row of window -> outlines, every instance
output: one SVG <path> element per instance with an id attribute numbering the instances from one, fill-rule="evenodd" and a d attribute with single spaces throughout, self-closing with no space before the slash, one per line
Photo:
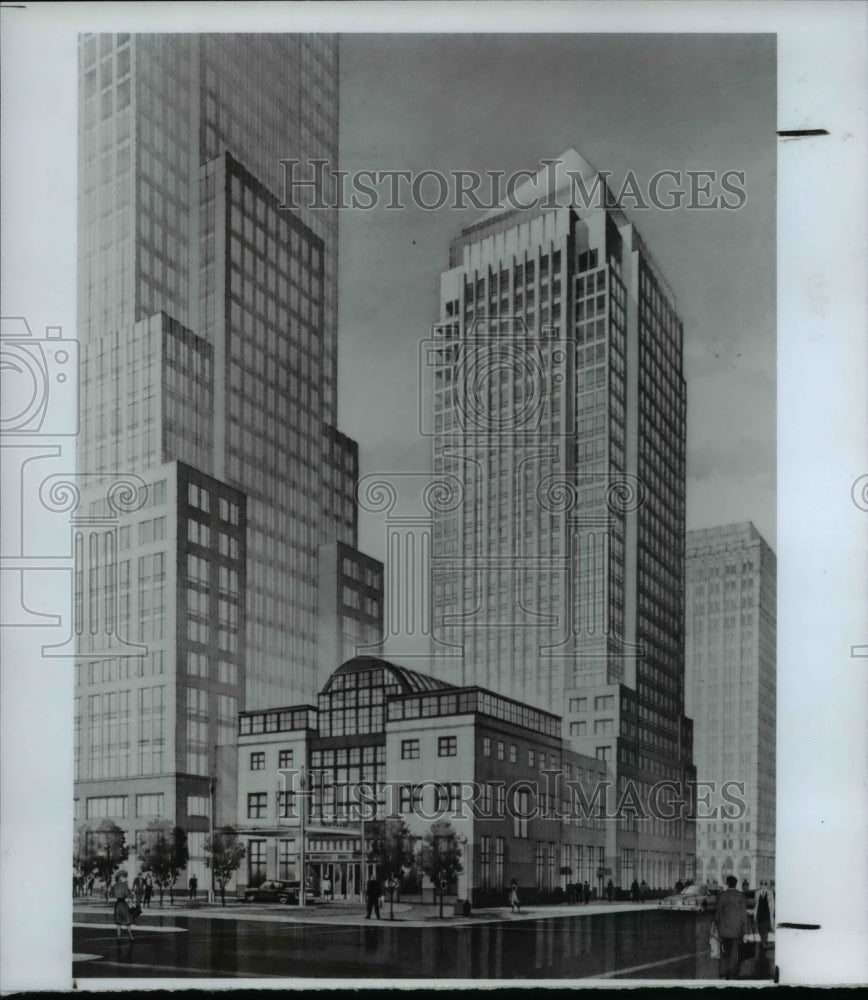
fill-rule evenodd
<path id="1" fill-rule="evenodd" d="M 294 764 L 294 749 L 279 749 L 278 756 L 278 769 L 282 770 L 292 768 Z M 265 770 L 266 766 L 266 755 L 264 751 L 255 751 L 250 754 L 249 765 L 251 771 Z"/>
<path id="2" fill-rule="evenodd" d="M 457 756 L 457 736 L 448 735 L 438 737 L 438 757 L 444 757 Z M 418 759 L 420 756 L 420 740 L 415 738 L 401 741 L 401 759 Z"/>

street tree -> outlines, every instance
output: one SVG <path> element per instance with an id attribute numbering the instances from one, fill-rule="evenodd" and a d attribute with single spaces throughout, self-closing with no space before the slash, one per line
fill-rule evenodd
<path id="1" fill-rule="evenodd" d="M 164 820 L 153 820 L 140 836 L 139 847 L 139 858 L 142 871 L 151 873 L 158 888 L 161 906 L 163 905 L 164 893 L 168 887 L 170 894 L 170 902 L 174 903 L 173 889 L 181 870 L 186 867 L 189 857 L 186 834 L 181 828 L 172 826 L 171 822 Z"/>
<path id="2" fill-rule="evenodd" d="M 225 906 L 225 887 L 237 871 L 246 855 L 246 850 L 239 840 L 235 829 L 227 826 L 215 832 L 206 839 L 204 844 L 205 862 L 206 866 L 211 869 L 213 876 L 220 888 L 222 905 Z"/>
<path id="3" fill-rule="evenodd" d="M 463 872 L 463 849 L 467 842 L 465 837 L 458 835 L 451 831 L 447 833 L 437 832 L 438 823 L 433 825 L 431 831 L 424 836 L 419 844 L 418 853 L 418 865 L 422 872 L 429 878 L 440 893 L 440 916 L 443 917 L 443 897 L 447 887 Z"/>
<path id="4" fill-rule="evenodd" d="M 409 828 L 402 818 L 381 820 L 371 825 L 370 840 L 371 847 L 369 856 L 376 864 L 379 877 L 400 879 L 405 872 L 411 868 L 415 861 L 414 846 L 414 839 Z"/>
<path id="5" fill-rule="evenodd" d="M 83 825 L 74 833 L 72 858 L 74 870 L 87 880 L 90 876 L 98 873 L 97 847 L 93 831 L 88 825 Z"/>
<path id="6" fill-rule="evenodd" d="M 400 890 L 404 876 L 412 867 L 415 861 L 414 846 L 414 839 L 408 826 L 401 817 L 376 821 L 371 832 L 371 850 L 370 854 L 376 865 L 378 876 L 383 881 L 389 893 L 390 911 L 394 920 L 394 894 L 396 889 Z"/>
<path id="7" fill-rule="evenodd" d="M 83 826 L 79 832 L 83 839 L 82 859 L 89 867 L 89 871 L 99 874 L 108 887 L 113 875 L 129 857 L 129 847 L 126 842 L 126 834 L 118 825 L 111 820 L 106 819 L 101 822 L 95 830 Z"/>

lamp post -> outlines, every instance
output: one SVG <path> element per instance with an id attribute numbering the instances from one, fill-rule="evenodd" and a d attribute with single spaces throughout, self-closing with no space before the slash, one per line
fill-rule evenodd
<path id="1" fill-rule="evenodd" d="M 390 909 L 390 920 L 394 920 L 394 892 L 397 885 L 394 875 L 390 875 L 390 876 L 386 883 L 386 887 L 389 893 Z"/>
<path id="2" fill-rule="evenodd" d="M 300 874 L 299 901 L 299 906 L 303 908 L 306 904 L 306 869 L 305 846 L 306 831 L 305 826 L 305 806 L 306 800 L 304 766 L 302 766 L 299 777 L 300 795 Z"/>
<path id="3" fill-rule="evenodd" d="M 360 882 L 359 891 L 361 899 L 365 899 L 367 881 L 366 876 L 366 846 L 365 817 L 364 808 L 360 807 Z M 359 788 L 364 780 L 364 776 L 360 774 Z"/>

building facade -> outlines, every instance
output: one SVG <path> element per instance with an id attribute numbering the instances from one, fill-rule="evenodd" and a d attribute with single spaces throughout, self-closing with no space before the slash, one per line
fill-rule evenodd
<path id="1" fill-rule="evenodd" d="M 684 714 L 683 599 L 684 578 L 686 395 L 682 369 L 683 333 L 673 294 L 637 231 L 619 208 L 586 207 L 577 200 L 570 171 L 587 185 L 606 182 L 580 155 L 569 150 L 552 185 L 544 172 L 534 181 L 537 209 L 493 211 L 453 240 L 449 268 L 441 277 L 441 318 L 424 347 L 423 364 L 432 372 L 434 476 L 448 481 L 460 500 L 434 515 L 432 670 L 455 683 L 476 684 L 564 716 L 565 734 L 577 750 L 604 761 L 618 786 L 633 783 L 646 803 L 662 780 L 684 788 L 693 779 L 691 722 Z M 656 887 L 692 876 L 693 830 L 689 820 L 657 818 L 629 820 L 610 834 L 605 857 L 622 884 L 636 875 Z M 520 187 L 513 201 L 529 203 Z"/>
<path id="2" fill-rule="evenodd" d="M 235 792 L 221 766 L 227 717 L 247 708 L 314 699 L 320 688 L 320 605 L 329 606 L 329 635 L 350 633 L 341 605 L 321 600 L 319 581 L 329 545 L 340 543 L 356 562 L 357 521 L 353 496 L 358 473 L 357 445 L 336 428 L 337 217 L 331 210 L 283 207 L 281 158 L 322 159 L 337 167 L 338 47 L 335 35 L 82 35 L 79 45 L 79 312 L 82 370 L 78 471 L 84 480 L 87 507 L 106 514 L 111 484 L 130 479 L 148 494 L 143 505 L 167 505 L 158 552 L 139 515 L 120 513 L 109 532 L 128 533 L 130 547 L 87 550 L 89 574 L 78 573 L 76 601 L 109 604 L 118 572 L 154 572 L 160 555 L 162 632 L 151 626 L 158 591 L 143 576 L 132 581 L 127 632 L 78 628 L 76 746 L 79 820 L 111 819 L 122 826 L 133 849 L 139 807 L 186 830 L 190 839 L 192 873 L 205 878 L 200 840 L 213 822 L 215 794 L 230 821 Z M 137 672 L 160 654 L 159 714 L 145 702 Z M 124 765 L 117 719 L 123 701 L 131 765 Z M 127 774 L 106 770 L 107 746 L 117 746 Z M 101 659 L 119 664 L 136 682 L 90 667 Z M 135 748 L 150 745 L 159 716 L 162 750 L 142 757 Z"/>
<path id="3" fill-rule="evenodd" d="M 404 820 L 414 844 L 433 830 L 464 838 L 461 873 L 452 888 L 461 899 L 502 898 L 513 877 L 522 887 L 550 893 L 572 881 L 587 881 L 596 892 L 602 891 L 607 820 L 591 804 L 594 788 L 605 779 L 606 767 L 595 758 L 578 754 L 561 740 L 559 717 L 475 687 L 461 688 L 374 657 L 356 657 L 336 669 L 324 686 L 316 705 L 242 713 L 238 722 L 238 830 L 247 851 L 245 866 L 237 873 L 240 886 L 264 878 L 300 879 L 303 837 L 305 881 L 317 892 L 324 877 L 331 879 L 337 899 L 360 895 L 367 877 L 384 874 L 374 843 L 378 823 Z M 582 790 L 577 802 L 568 782 L 578 783 Z M 362 871 L 362 837 L 367 847 Z"/>
<path id="4" fill-rule="evenodd" d="M 711 783 L 715 804 L 722 809 L 720 790 L 728 781 L 737 785 L 731 793 L 744 807 L 697 823 L 697 876 L 722 883 L 729 873 L 756 886 L 760 879 L 775 878 L 776 750 L 776 556 L 751 522 L 688 532 L 687 539 L 687 616 L 686 620 L 687 706 L 697 725 L 694 750 L 698 781 Z"/>

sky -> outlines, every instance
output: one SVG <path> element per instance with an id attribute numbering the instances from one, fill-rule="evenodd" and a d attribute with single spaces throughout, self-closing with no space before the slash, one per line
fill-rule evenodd
<path id="1" fill-rule="evenodd" d="M 498 170 L 540 169 L 540 162 L 574 147 L 597 168 L 610 171 L 616 190 L 629 170 L 644 184 L 659 170 L 743 170 L 747 200 L 741 210 L 627 210 L 675 293 L 684 326 L 684 365 L 688 394 L 687 522 L 690 529 L 750 519 L 775 547 L 775 281 L 776 52 L 774 35 L 365 35 L 341 37 L 340 165 L 343 170 Z M 430 468 L 430 443 L 417 433 L 417 347 L 438 317 L 439 275 L 447 266 L 449 241 L 482 214 L 472 209 L 386 209 L 384 199 L 376 209 L 341 211 L 340 280 L 339 424 L 360 443 L 361 473 Z M 382 522 L 361 516 L 361 548 L 380 555 Z"/>

